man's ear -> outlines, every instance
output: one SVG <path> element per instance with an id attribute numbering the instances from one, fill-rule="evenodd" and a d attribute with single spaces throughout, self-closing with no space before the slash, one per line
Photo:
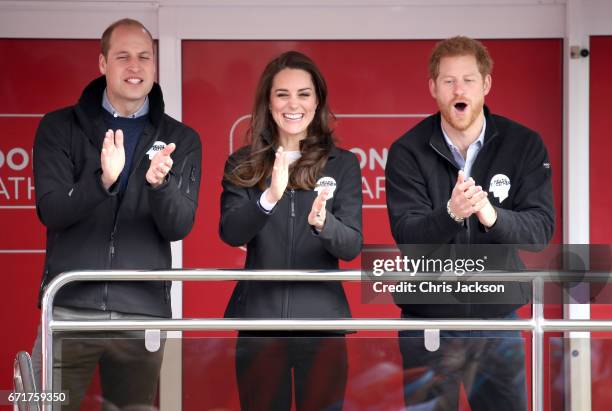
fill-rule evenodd
<path id="1" fill-rule="evenodd" d="M 436 85 L 435 80 L 434 80 L 430 78 L 429 81 L 429 90 L 431 95 L 435 100 L 437 95 L 436 90 Z"/>
<path id="2" fill-rule="evenodd" d="M 489 73 L 486 77 L 485 75 L 484 84 L 484 95 L 486 96 L 489 92 L 491 88 L 492 84 L 492 77 Z"/>
<path id="3" fill-rule="evenodd" d="M 103 54 L 100 54 L 99 57 L 99 69 L 101 74 L 104 75 L 106 74 L 106 59 Z"/>

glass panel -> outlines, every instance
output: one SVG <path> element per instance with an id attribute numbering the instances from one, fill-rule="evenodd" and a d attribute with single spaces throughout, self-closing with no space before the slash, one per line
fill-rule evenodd
<path id="1" fill-rule="evenodd" d="M 60 354 L 57 360 L 66 365 L 61 376 L 56 372 L 56 381 L 75 383 L 72 387 L 62 386 L 61 390 L 67 393 L 71 405 L 64 410 L 113 410 L 117 407 L 133 410 L 163 410 L 239 410 L 241 401 L 254 401 L 262 409 L 273 409 L 277 403 L 292 404 L 285 409 L 295 409 L 295 401 L 310 409 L 331 410 L 459 410 L 500 409 L 531 410 L 531 339 L 529 333 L 502 331 L 441 332 L 440 347 L 435 353 L 426 350 L 421 331 L 405 331 L 399 339 L 395 332 L 359 332 L 346 335 L 296 332 L 223 334 L 201 333 L 183 338 L 166 338 L 163 344 L 166 375 L 162 392 L 166 400 L 158 394 L 158 370 L 162 352 L 148 353 L 141 338 L 111 338 L 109 333 L 83 333 L 69 338 L 64 336 L 56 347 Z M 545 338 L 545 410 L 565 410 L 570 388 L 580 395 L 592 395 L 592 410 L 607 410 L 612 397 L 612 341 L 607 333 L 594 333 L 590 341 L 583 338 L 564 338 L 555 333 Z M 570 360 L 574 368 L 579 358 L 586 358 L 590 383 L 573 368 L 572 375 L 567 365 Z M 80 407 L 78 389 L 84 391 Z M 103 390 L 101 381 L 109 381 Z"/>
<path id="2" fill-rule="evenodd" d="M 396 333 L 353 333 L 346 337 L 297 333 L 268 333 L 257 336 L 253 333 L 243 333 L 238 337 L 197 337 L 183 339 L 183 410 L 240 410 L 240 391 L 244 402 L 249 402 L 249 409 L 273 409 L 275 404 L 299 402 L 308 409 L 333 410 L 469 410 L 469 403 L 475 409 L 498 409 L 504 403 L 514 410 L 526 410 L 529 399 L 526 383 L 525 341 L 520 332 L 442 332 L 440 349 L 434 354 L 425 349 L 421 331 L 403 333 L 399 340 Z M 411 404 L 406 408 L 405 399 Z"/>
<path id="3" fill-rule="evenodd" d="M 92 332 L 60 333 L 54 339 L 53 380 L 53 393 L 59 393 L 67 398 L 60 408 L 60 401 L 53 400 L 53 410 L 103 410 L 108 411 L 119 410 L 146 411 L 158 409 L 158 386 L 160 370 L 164 354 L 165 338 L 161 339 L 159 351 L 150 352 L 145 347 L 142 331 L 128 331 L 124 332 Z M 41 364 L 35 350 L 33 357 L 34 368 L 39 387 L 41 387 Z"/>
<path id="4" fill-rule="evenodd" d="M 550 364 L 549 373 L 551 410 L 568 409 L 570 399 L 577 409 L 586 409 L 590 402 L 592 411 L 608 410 L 612 401 L 612 392 L 610 388 L 612 384 L 612 333 L 590 333 L 590 340 L 584 337 L 586 333 L 571 333 L 571 337 L 562 337 L 558 334 L 548 339 Z"/>

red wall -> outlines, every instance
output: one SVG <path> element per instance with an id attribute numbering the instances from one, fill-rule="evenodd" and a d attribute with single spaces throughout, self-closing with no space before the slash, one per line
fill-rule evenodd
<path id="1" fill-rule="evenodd" d="M 590 38 L 590 130 L 589 137 L 590 209 L 590 242 L 594 244 L 612 244 L 612 220 L 610 216 L 612 209 L 612 197 L 609 186 L 612 179 L 612 169 L 610 165 L 612 118 L 610 114 L 610 97 L 612 93 L 612 82 L 610 82 L 610 67 L 612 67 L 612 37 L 608 36 Z M 612 343 L 609 333 L 593 333 L 593 338 L 591 346 L 592 354 L 592 381 L 593 409 L 608 409 L 612 399 L 610 388 L 612 384 Z M 591 304 L 591 318 L 600 319 L 612 319 L 611 299 L 599 298 L 600 304 Z M 611 295 L 608 283 L 606 289 L 607 295 Z"/>
<path id="2" fill-rule="evenodd" d="M 589 137 L 590 155 L 589 167 L 590 177 L 590 242 L 597 244 L 612 244 L 612 219 L 609 214 L 612 209 L 612 199 L 609 188 L 609 183 L 612 179 L 612 167 L 610 167 L 610 151 L 612 147 L 610 136 L 612 128 L 612 118 L 610 114 L 610 97 L 612 93 L 612 82 L 610 82 L 610 68 L 612 64 L 612 37 L 608 36 L 591 37 L 590 72 L 590 133 Z"/>
<path id="3" fill-rule="evenodd" d="M 331 108 L 339 117 L 336 132 L 342 147 L 368 153 L 371 148 L 380 153 L 421 119 L 402 116 L 387 118 L 372 118 L 364 115 L 398 115 L 431 113 L 437 109 L 427 89 L 427 60 L 435 41 L 185 41 L 183 45 L 183 120 L 199 132 L 203 142 L 203 180 L 196 226 L 184 243 L 184 266 L 189 267 L 243 267 L 244 252 L 224 245 L 218 238 L 219 200 L 223 165 L 230 151 L 230 137 L 232 126 L 237 120 L 250 113 L 253 95 L 259 75 L 269 60 L 284 51 L 294 49 L 306 52 L 319 66 L 327 80 Z M 485 42 L 494 58 L 493 87 L 487 101 L 493 112 L 510 117 L 540 132 L 548 148 L 552 164 L 557 220 L 554 242 L 560 242 L 562 237 L 561 203 L 562 157 L 562 42 L 558 40 L 491 40 Z M 352 336 L 349 347 L 351 370 L 347 400 L 362 409 L 371 404 L 386 405 L 396 409 L 402 406 L 399 368 L 401 364 L 392 333 L 385 333 L 378 343 L 360 337 L 382 334 L 360 333 Z M 233 383 L 232 340 L 194 342 L 185 344 L 184 380 L 185 409 L 237 407 L 235 396 L 205 394 L 235 390 Z M 184 313 L 186 317 L 221 317 L 233 286 L 229 283 L 185 283 L 184 288 Z M 364 208 L 365 243 L 392 243 L 385 208 Z M 354 317 L 398 317 L 398 311 L 394 306 L 361 304 L 358 284 L 345 284 Z M 375 162 L 372 170 L 368 159 L 362 171 L 366 181 L 364 185 L 364 202 L 366 206 L 385 206 L 384 192 L 372 196 L 377 178 L 384 178 L 384 169 Z M 242 120 L 231 137 L 234 149 L 239 146 L 247 122 Z M 225 359 L 209 357 L 204 366 L 197 354 L 215 349 L 223 351 Z M 362 386 L 365 373 L 376 365 L 378 379 L 370 386 Z M 377 391 L 379 395 L 368 399 L 360 395 L 358 388 Z M 548 314 L 559 315 L 559 308 L 552 307 Z M 217 367 L 215 373 L 207 373 L 208 367 Z M 359 267 L 357 261 L 345 267 Z"/>
<path id="4" fill-rule="evenodd" d="M 99 73 L 97 67 L 99 42 L 86 40 L 18 40 L 0 39 L 0 97 L 0 148 L 5 158 L 0 170 L 0 225 L 2 233 L 0 237 L 0 265 L 2 269 L 3 294 L 0 304 L 0 319 L 3 329 L 0 345 L 0 389 L 9 389 L 12 385 L 12 362 L 17 351 L 24 350 L 31 352 L 39 320 L 39 311 L 36 306 L 45 254 L 30 252 L 26 250 L 44 250 L 44 227 L 39 223 L 34 208 L 6 208 L 11 207 L 32 207 L 35 203 L 33 190 L 28 190 L 28 185 L 33 186 L 31 157 L 34 134 L 40 118 L 11 116 L 6 115 L 40 114 L 72 104 L 77 100 L 83 87 Z M 10 151 L 13 165 L 6 163 Z"/>

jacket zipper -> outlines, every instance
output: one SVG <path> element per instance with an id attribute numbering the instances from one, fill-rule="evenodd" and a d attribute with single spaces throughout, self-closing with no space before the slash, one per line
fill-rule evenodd
<path id="1" fill-rule="evenodd" d="M 288 268 L 290 269 L 293 265 L 294 243 L 294 229 L 296 213 L 295 212 L 295 190 L 291 188 L 290 193 L 290 209 L 289 232 L 289 239 Z M 289 284 L 285 284 L 284 301 L 282 313 L 283 318 L 287 318 L 289 315 L 289 297 L 290 289 Z"/>
<path id="2" fill-rule="evenodd" d="M 466 235 L 466 244 L 470 245 L 471 237 L 471 231 L 470 218 L 465 219 Z M 453 161 L 452 161 L 442 153 L 438 150 L 430 142 L 430 145 L 439 155 L 445 159 L 450 163 L 456 168 L 457 168 Z M 467 315 L 471 315 L 472 310 L 471 309 L 471 305 L 467 303 L 466 307 L 467 311 Z M 481 146 L 481 152 L 484 146 L 484 143 L 482 148 Z M 475 160 L 472 166 L 473 167 L 475 163 Z"/>
<path id="3" fill-rule="evenodd" d="M 433 144 L 429 143 L 430 147 L 439 155 L 451 164 L 458 172 L 459 170 L 455 163 L 437 149 Z M 467 242 L 469 245 L 470 237 L 470 229 L 469 218 L 468 218 L 464 220 L 465 222 L 466 232 L 467 238 Z"/>
<path id="4" fill-rule="evenodd" d="M 296 214 L 295 216 L 295 190 L 293 189 L 291 189 L 290 194 L 291 194 L 290 198 L 291 200 L 290 205 L 291 203 L 291 218 L 295 218 Z"/>
<path id="5" fill-rule="evenodd" d="M 469 219 L 466 219 L 467 235 L 467 243 L 470 244 L 471 240 L 471 228 L 469 223 Z M 472 164 L 472 170 L 474 170 L 477 168 L 475 167 L 477 160 L 478 162 L 479 157 L 477 156 L 474 160 Z M 478 153 L 480 155 L 485 147 L 486 142 L 484 143 L 483 143 Z M 491 137 L 497 136 L 495 132 Z"/>
<path id="6" fill-rule="evenodd" d="M 143 153 L 142 151 L 138 153 L 133 153 L 138 157 L 135 157 L 136 161 L 135 164 L 133 161 L 131 172 L 130 172 L 121 203 L 114 207 L 113 226 L 110 236 L 109 247 L 109 255 L 108 268 L 113 269 L 113 261 L 115 257 L 115 238 L 117 226 L 117 223 L 119 212 L 127 195 L 130 183 L 133 179 L 134 174 L 136 173 L 143 159 L 145 153 Z M 106 310 L 108 303 L 108 293 L 109 283 L 105 281 L 103 295 L 102 310 Z M 140 138 L 144 138 L 148 134 L 144 131 Z M 148 148 L 149 141 L 143 146 Z"/>
<path id="7" fill-rule="evenodd" d="M 429 143 L 430 147 L 437 153 L 446 160 L 455 168 L 458 170 L 456 164 L 447 157 L 436 148 L 433 144 Z"/>
<path id="8" fill-rule="evenodd" d="M 116 221 L 116 212 L 115 215 L 115 220 L 114 224 L 113 229 L 110 234 L 109 247 L 109 253 L 108 268 L 112 270 L 113 264 L 113 260 L 115 256 L 115 243 Z M 109 285 L 107 280 L 104 284 L 103 299 L 101 307 L 102 310 L 106 310 L 107 306 L 108 298 L 108 287 Z"/>

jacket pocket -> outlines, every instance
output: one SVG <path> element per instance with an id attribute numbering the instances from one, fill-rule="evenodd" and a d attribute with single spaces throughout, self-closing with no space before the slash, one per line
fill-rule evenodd
<path id="1" fill-rule="evenodd" d="M 194 186 L 196 182 L 195 170 L 195 166 L 191 166 L 189 177 L 186 190 L 186 194 L 191 194 L 192 188 L 192 186 Z"/>
<path id="2" fill-rule="evenodd" d="M 191 156 L 187 156 L 183 161 L 181 165 L 178 169 L 177 175 L 178 181 L 177 186 L 179 190 L 190 198 L 194 200 L 196 195 L 195 191 L 196 177 L 196 166 L 189 161 Z"/>

